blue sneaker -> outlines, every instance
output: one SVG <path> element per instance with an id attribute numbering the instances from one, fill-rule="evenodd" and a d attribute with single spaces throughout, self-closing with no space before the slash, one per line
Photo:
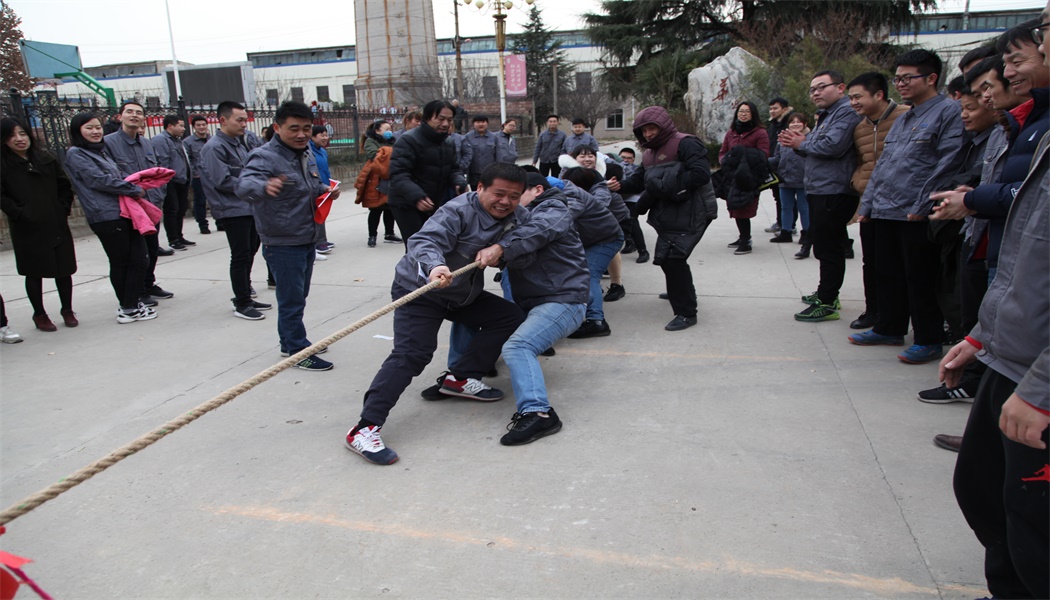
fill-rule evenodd
<path id="1" fill-rule="evenodd" d="M 348 449 L 360 455 L 372 464 L 389 465 L 397 461 L 399 457 L 393 450 L 386 448 L 380 436 L 380 427 L 374 425 L 362 428 L 355 432 L 351 430 L 346 436 L 345 445 Z"/>
<path id="2" fill-rule="evenodd" d="M 943 357 L 943 347 L 941 344 L 931 345 L 916 345 L 911 346 L 899 354 L 898 357 L 901 361 L 911 364 L 924 364 L 939 359 Z"/>
<path id="3" fill-rule="evenodd" d="M 852 334 L 848 336 L 848 340 L 853 344 L 865 346 L 880 345 L 897 345 L 899 346 L 904 344 L 904 340 L 903 336 L 891 336 L 878 334 L 872 330 Z"/>

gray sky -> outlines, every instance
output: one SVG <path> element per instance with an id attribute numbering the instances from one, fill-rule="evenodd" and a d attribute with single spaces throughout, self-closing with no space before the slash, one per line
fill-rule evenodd
<path id="1" fill-rule="evenodd" d="M 177 55 L 180 60 L 196 64 L 245 61 L 245 52 L 264 51 L 355 43 L 353 0 L 317 0 L 295 3 L 273 0 L 257 0 L 235 3 L 218 0 L 170 0 Z M 85 66 L 153 60 L 170 60 L 171 52 L 163 0 L 7 0 L 22 20 L 22 31 L 28 40 L 78 45 Z M 582 28 L 581 14 L 597 9 L 599 0 L 536 0 L 548 27 L 555 29 Z M 463 37 L 494 34 L 492 11 L 460 4 L 460 29 Z M 454 33 L 453 0 L 434 0 L 437 37 L 451 37 Z M 971 11 L 1024 8 L 1042 8 L 1046 4 L 1040 0 L 971 0 Z M 508 32 L 519 31 L 526 18 L 524 0 L 516 0 L 508 22 Z M 965 0 L 941 0 L 940 10 L 946 12 L 961 11 Z M 298 16 L 284 12 L 290 4 L 303 7 L 304 15 Z M 245 7 L 240 15 L 229 6 Z"/>

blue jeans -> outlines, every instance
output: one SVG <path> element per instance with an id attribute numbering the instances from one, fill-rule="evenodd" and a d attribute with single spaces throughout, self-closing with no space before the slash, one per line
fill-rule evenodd
<path id="1" fill-rule="evenodd" d="M 624 237 L 623 232 L 619 230 L 616 241 L 595 245 L 585 248 L 585 252 L 590 276 L 590 297 L 587 307 L 586 320 L 604 320 L 603 301 L 603 291 L 601 285 L 601 279 L 603 274 L 607 269 L 614 256 L 619 252 L 623 245 Z"/>
<path id="2" fill-rule="evenodd" d="M 306 330 L 303 319 L 316 254 L 314 244 L 291 246 L 263 245 L 263 255 L 277 284 L 276 293 L 278 307 L 278 322 L 277 326 L 281 352 L 294 354 L 311 345 L 306 335 Z"/>
<path id="3" fill-rule="evenodd" d="M 789 229 L 793 228 L 794 222 L 794 215 L 797 208 L 799 216 L 802 231 L 808 231 L 810 226 L 809 209 L 806 193 L 804 188 L 787 188 L 782 186 L 779 188 L 781 205 L 781 221 L 782 225 L 785 229 Z"/>
<path id="4" fill-rule="evenodd" d="M 537 356 L 556 342 L 577 330 L 583 322 L 586 306 L 581 304 L 545 303 L 532 308 L 524 321 L 503 345 L 501 354 L 509 368 L 511 380 L 516 400 L 516 409 L 518 413 L 545 412 L 550 408 L 544 377 Z"/>

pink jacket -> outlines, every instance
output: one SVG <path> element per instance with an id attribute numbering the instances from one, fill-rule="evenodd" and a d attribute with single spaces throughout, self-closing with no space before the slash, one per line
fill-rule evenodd
<path id="1" fill-rule="evenodd" d="M 149 235 L 157 232 L 156 226 L 161 220 L 164 212 L 145 198 L 135 198 L 127 196 L 119 196 L 120 210 L 120 216 L 131 220 L 134 228 L 142 235 Z M 159 187 L 169 182 L 175 174 L 173 170 L 161 167 L 154 167 L 130 175 L 124 179 L 145 189 L 151 189 Z"/>

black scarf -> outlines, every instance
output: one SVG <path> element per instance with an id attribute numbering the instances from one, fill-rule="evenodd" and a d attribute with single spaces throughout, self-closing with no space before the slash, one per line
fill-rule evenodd
<path id="1" fill-rule="evenodd" d="M 732 125 L 733 131 L 739 134 L 744 134 L 749 132 L 756 128 L 757 122 L 753 119 L 746 122 L 742 122 L 734 118 Z"/>

